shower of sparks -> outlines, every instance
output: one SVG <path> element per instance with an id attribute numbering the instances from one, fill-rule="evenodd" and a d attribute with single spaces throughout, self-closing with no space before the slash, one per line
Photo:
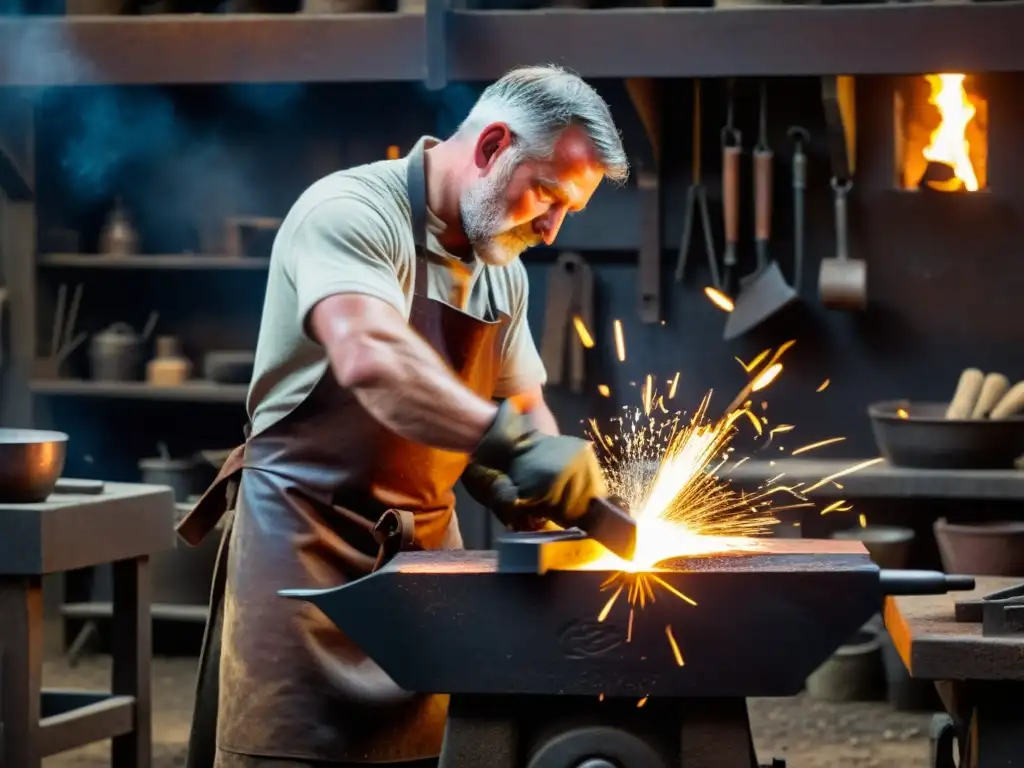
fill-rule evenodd
<path id="1" fill-rule="evenodd" d="M 676 394 L 680 372 L 669 379 L 666 397 L 657 393 L 654 375 L 646 375 L 641 388 L 641 406 L 623 406 L 622 414 L 604 429 L 592 418 L 587 431 L 600 455 L 610 493 L 623 499 L 637 523 L 636 552 L 629 562 L 607 551 L 580 569 L 611 572 L 600 588 L 608 596 L 597 617 L 603 623 L 621 605 L 627 612 L 626 642 L 632 641 L 636 613 L 664 592 L 694 608 L 698 603 L 670 582 L 658 565 L 668 559 L 757 550 L 762 544 L 760 538 L 779 522 L 772 512 L 816 506 L 807 494 L 840 478 L 882 460 L 877 458 L 838 472 L 806 488 L 800 483 L 785 486 L 781 472 L 752 493 L 733 490 L 727 476 L 750 457 L 736 458 L 731 442 L 744 429 L 751 429 L 764 450 L 776 436 L 791 432 L 796 426 L 787 424 L 770 425 L 766 416 L 754 413 L 751 395 L 769 387 L 783 371 L 782 357 L 795 342 L 789 341 L 775 349 L 766 349 L 749 363 L 740 362 L 749 380 L 717 420 L 709 415 L 712 393 L 707 393 L 694 413 L 670 412 L 664 404 Z M 683 666 L 683 652 L 671 625 L 665 627 L 667 643 L 678 666 Z M 625 341 L 620 320 L 614 322 L 615 347 L 619 361 L 625 361 Z M 839 436 L 807 445 L 790 452 L 793 456 L 842 441 Z M 821 515 L 853 509 L 844 499 L 822 508 Z M 767 411 L 767 402 L 760 400 L 760 411 Z M 601 394 L 609 394 L 606 385 L 599 386 Z"/>
<path id="2" fill-rule="evenodd" d="M 819 393 L 827 389 L 830 384 L 830 379 L 826 378 L 819 386 L 815 391 Z"/>
<path id="3" fill-rule="evenodd" d="M 732 312 L 734 308 L 733 300 L 716 288 L 710 287 L 705 287 L 704 292 L 708 299 L 717 307 L 723 311 L 728 312 Z"/>
<path id="4" fill-rule="evenodd" d="M 606 397 L 610 397 L 611 392 L 609 386 L 604 384 L 600 384 L 602 385 L 598 385 L 598 391 L 602 396 Z"/>
<path id="5" fill-rule="evenodd" d="M 581 342 L 585 348 L 589 349 L 594 347 L 595 343 L 593 338 L 582 318 L 578 315 L 573 315 L 573 324 Z"/>

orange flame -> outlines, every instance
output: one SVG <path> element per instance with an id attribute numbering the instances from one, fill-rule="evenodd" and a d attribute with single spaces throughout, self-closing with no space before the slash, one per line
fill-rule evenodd
<path id="1" fill-rule="evenodd" d="M 951 168 L 956 178 L 954 189 L 963 188 L 971 192 L 979 190 L 979 182 L 970 157 L 970 146 L 966 136 L 967 126 L 974 118 L 977 111 L 969 99 L 964 86 L 966 75 L 962 74 L 925 75 L 931 90 L 928 102 L 939 110 L 940 124 L 931 134 L 929 144 L 922 152 L 927 161 L 943 164 Z"/>

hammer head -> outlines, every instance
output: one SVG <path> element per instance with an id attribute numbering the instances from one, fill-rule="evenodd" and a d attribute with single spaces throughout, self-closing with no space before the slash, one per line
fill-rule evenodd
<path id="1" fill-rule="evenodd" d="M 637 530 L 636 523 L 629 514 L 623 502 L 615 498 L 595 498 L 590 503 L 587 513 L 573 523 L 590 537 L 604 546 L 612 552 L 625 560 L 632 560 L 636 550 Z"/>

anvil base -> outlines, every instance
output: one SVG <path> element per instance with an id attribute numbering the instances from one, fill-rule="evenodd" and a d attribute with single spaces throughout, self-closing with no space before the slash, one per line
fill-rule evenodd
<path id="1" fill-rule="evenodd" d="M 591 697 L 514 696 L 453 696 L 439 768 L 638 768 L 759 768 L 751 737 L 745 699 L 652 699 L 639 706 L 637 699 L 599 699 Z M 785 768 L 783 760 L 774 760 L 771 768 Z"/>

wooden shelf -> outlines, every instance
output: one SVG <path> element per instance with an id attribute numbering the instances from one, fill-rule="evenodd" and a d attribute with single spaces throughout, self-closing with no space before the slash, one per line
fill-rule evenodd
<path id="1" fill-rule="evenodd" d="M 206 255 L 188 254 L 109 256 L 89 254 L 42 254 L 37 258 L 38 266 L 64 268 L 190 270 L 232 270 L 253 271 L 266 270 L 269 265 L 269 258 L 240 257 L 219 255 Z"/>
<path id="2" fill-rule="evenodd" d="M 1019 30 L 1024 28 L 1024 0 L 1005 2 L 941 4 L 921 3 L 709 8 L 635 8 L 606 10 L 452 11 L 447 14 L 447 36 L 440 47 L 442 75 L 453 81 L 489 80 L 524 62 L 559 61 L 586 77 L 667 77 L 808 76 L 828 74 L 895 74 L 946 71 L 1024 71 L 1024 48 L 1019 43 Z M 59 39 L 68 49 L 67 56 L 0 57 L 0 85 L 46 86 L 50 85 L 422 81 L 427 75 L 427 27 L 421 14 L 382 13 L 331 15 L 173 15 L 138 17 L 38 17 L 0 20 L 0 51 L 23 49 L 34 41 Z"/>
<path id="3" fill-rule="evenodd" d="M 82 17 L 38 17 L 0 20 L 0 51 L 19 51 L 54 42 L 61 50 L 42 49 L 37 56 L 0 56 L 0 85 L 172 84 L 376 81 L 411 81 L 423 78 L 425 55 L 424 16 L 392 13 L 329 15 L 185 15 Z"/>
<path id="4" fill-rule="evenodd" d="M 219 403 L 245 404 L 248 389 L 248 385 L 228 385 L 196 381 L 177 387 L 155 387 L 142 382 L 98 382 L 82 380 L 36 380 L 31 383 L 31 390 L 35 395 L 92 397 L 96 398 Z"/>
<path id="5" fill-rule="evenodd" d="M 717 8 L 638 8 L 601 11 L 577 10 L 452 12 L 447 76 L 453 80 L 490 80 L 525 62 L 556 61 L 589 78 L 660 77 L 809 76 L 835 74 L 903 74 L 1024 70 L 1024 51 L 1017 32 L 1024 27 L 1024 1 L 942 4 L 924 3 L 775 6 Z"/>

